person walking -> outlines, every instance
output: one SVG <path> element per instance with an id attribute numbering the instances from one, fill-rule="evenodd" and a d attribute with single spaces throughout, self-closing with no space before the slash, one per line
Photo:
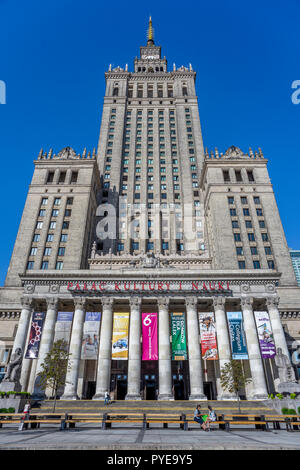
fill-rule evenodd
<path id="1" fill-rule="evenodd" d="M 108 391 L 105 392 L 104 401 L 104 405 L 106 405 L 110 403 L 110 396 Z"/>
<path id="2" fill-rule="evenodd" d="M 31 401 L 27 400 L 26 404 L 25 404 L 23 412 L 24 412 L 24 420 L 28 420 L 29 418 L 30 411 L 31 407 L 30 402 Z"/>
<path id="3" fill-rule="evenodd" d="M 201 428 L 205 431 L 208 430 L 206 425 L 201 414 L 201 405 L 197 405 L 197 406 L 194 412 L 194 421 L 200 424 Z"/>

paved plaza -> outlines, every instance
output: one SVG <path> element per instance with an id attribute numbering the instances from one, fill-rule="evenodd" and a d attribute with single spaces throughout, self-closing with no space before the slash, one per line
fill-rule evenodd
<path id="1" fill-rule="evenodd" d="M 227 450 L 238 449 L 253 450 L 257 449 L 262 450 L 270 449 L 274 450 L 293 449 L 300 449 L 300 431 L 290 432 L 283 430 L 265 432 L 239 428 L 230 432 L 215 430 L 209 433 L 195 428 L 188 431 L 184 431 L 171 427 L 167 429 L 156 428 L 143 430 L 139 427 L 126 427 L 104 430 L 86 425 L 79 425 L 74 429 L 70 429 L 63 431 L 46 426 L 42 428 L 23 431 L 18 431 L 16 427 L 7 427 L 0 429 L 0 450 L 9 449 L 37 450 L 44 449 L 71 449 L 126 450 L 206 450 Z"/>

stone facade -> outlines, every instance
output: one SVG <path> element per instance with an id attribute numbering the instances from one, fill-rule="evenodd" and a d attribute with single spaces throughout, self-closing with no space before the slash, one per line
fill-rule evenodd
<path id="1" fill-rule="evenodd" d="M 253 311 L 264 311 L 269 315 L 276 345 L 291 358 L 298 381 L 297 343 L 300 338 L 300 295 L 267 167 L 268 162 L 261 150 L 245 152 L 233 146 L 223 153 L 204 151 L 195 86 L 196 74 L 191 65 L 168 70 L 167 61 L 149 33 L 147 45 L 140 48 L 140 58 L 135 59 L 133 73 L 126 67 L 110 68 L 105 75 L 106 85 L 98 149 L 80 154 L 68 147 L 57 153 L 41 151 L 37 159 L 4 287 L 0 288 L 0 339 L 8 351 L 27 348 L 32 312 L 45 312 L 45 318 L 38 358 L 24 358 L 21 377 L 22 389 L 33 393 L 37 397 L 43 396 L 36 380 L 42 362 L 58 334 L 58 313 L 74 312 L 68 339 L 71 355 L 66 388 L 59 394 L 66 399 L 89 398 L 102 399 L 106 390 L 110 390 L 116 399 L 179 399 L 232 398 L 220 385 L 220 369 L 232 356 L 226 312 L 242 312 L 249 359 L 243 361 L 244 374 L 253 379 L 243 392 L 246 398 L 263 399 L 277 388 L 278 376 L 274 359 L 262 359 Z M 102 312 L 98 356 L 90 360 L 80 358 L 86 312 Z M 218 346 L 218 361 L 202 360 L 198 313 L 214 313 Z M 142 361 L 141 313 L 158 313 L 158 359 L 153 361 Z M 113 312 L 130 312 L 127 360 L 112 360 Z M 170 313 L 183 312 L 186 324 L 187 360 L 171 360 Z M 3 373 L 10 356 L 6 353 L 0 359 Z M 110 234 L 105 239 L 106 225 Z"/>

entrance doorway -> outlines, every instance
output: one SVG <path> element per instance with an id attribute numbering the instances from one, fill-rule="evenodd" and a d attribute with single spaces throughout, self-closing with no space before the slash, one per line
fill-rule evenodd
<path id="1" fill-rule="evenodd" d="M 157 398 L 156 394 L 157 384 L 157 380 L 156 375 L 152 375 L 146 374 L 144 376 L 144 385 L 143 389 L 144 393 L 144 400 L 156 400 Z"/>
<path id="2" fill-rule="evenodd" d="M 185 387 L 182 374 L 178 376 L 173 376 L 173 384 L 174 396 L 174 400 L 185 400 Z"/>
<path id="3" fill-rule="evenodd" d="M 207 400 L 213 400 L 213 389 L 212 382 L 204 382 L 204 394 L 207 398 Z"/>
<path id="4" fill-rule="evenodd" d="M 125 400 L 125 399 L 127 392 L 127 376 L 118 375 L 117 377 L 116 384 L 116 399 L 119 400 Z"/>
<path id="5" fill-rule="evenodd" d="M 94 381 L 88 381 L 87 386 L 86 395 L 86 399 L 91 400 L 95 394 L 96 392 L 96 382 Z"/>

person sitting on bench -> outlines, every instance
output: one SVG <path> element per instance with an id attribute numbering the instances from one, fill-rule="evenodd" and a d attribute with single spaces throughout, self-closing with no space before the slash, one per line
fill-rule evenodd
<path id="1" fill-rule="evenodd" d="M 208 430 L 208 429 L 201 415 L 201 406 L 199 405 L 198 404 L 194 412 L 194 421 L 195 421 L 200 424 L 201 428 L 205 431 Z"/>

